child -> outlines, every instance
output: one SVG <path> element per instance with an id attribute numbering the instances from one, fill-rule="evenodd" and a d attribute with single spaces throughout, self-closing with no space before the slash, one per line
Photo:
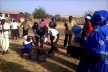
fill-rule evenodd
<path id="1" fill-rule="evenodd" d="M 26 35 L 25 34 L 24 39 L 22 46 L 21 52 L 23 56 L 28 58 L 30 56 L 30 52 L 32 49 L 32 44 L 33 42 L 31 38 L 30 40 L 30 37 Z"/>

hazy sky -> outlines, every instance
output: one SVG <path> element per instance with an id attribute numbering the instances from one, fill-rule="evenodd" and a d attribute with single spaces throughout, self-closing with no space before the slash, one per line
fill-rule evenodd
<path id="1" fill-rule="evenodd" d="M 56 14 L 65 15 L 77 15 L 81 16 L 84 15 L 85 11 L 89 11 L 90 10 L 94 11 L 99 10 L 107 10 L 108 12 L 108 0 L 0 0 L 0 11 L 19 11 L 26 12 L 24 11 L 31 13 L 35 10 L 34 9 L 39 7 L 40 6 L 44 7 L 46 9 L 47 13 L 54 15 Z"/>

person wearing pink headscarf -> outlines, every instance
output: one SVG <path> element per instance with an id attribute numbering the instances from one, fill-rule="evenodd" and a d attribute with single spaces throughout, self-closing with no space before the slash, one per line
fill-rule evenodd
<path id="1" fill-rule="evenodd" d="M 39 24 L 43 27 L 47 26 L 47 23 L 44 18 L 42 18 Z"/>

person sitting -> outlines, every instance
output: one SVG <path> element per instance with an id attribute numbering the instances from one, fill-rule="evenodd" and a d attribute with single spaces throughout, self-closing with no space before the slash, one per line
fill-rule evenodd
<path id="1" fill-rule="evenodd" d="M 33 40 L 32 39 L 31 40 L 29 36 L 25 35 L 24 38 L 24 40 L 22 44 L 21 52 L 22 56 L 26 57 L 30 57 L 30 52 L 32 49 Z"/>

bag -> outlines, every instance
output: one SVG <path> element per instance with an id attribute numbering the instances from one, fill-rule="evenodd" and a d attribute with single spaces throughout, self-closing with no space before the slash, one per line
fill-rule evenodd
<path id="1" fill-rule="evenodd" d="M 37 60 L 42 62 L 45 61 L 46 61 L 46 53 L 45 49 L 41 48 L 43 49 L 39 49 L 37 50 L 38 54 L 37 56 Z"/>
<path id="2" fill-rule="evenodd" d="M 82 56 L 83 52 L 83 48 L 79 47 L 71 46 L 67 46 L 67 54 L 71 54 L 69 55 L 77 59 L 78 59 Z"/>
<path id="3" fill-rule="evenodd" d="M 31 59 L 36 60 L 37 58 L 37 54 L 36 49 L 32 49 L 30 52 L 30 55 Z"/>

